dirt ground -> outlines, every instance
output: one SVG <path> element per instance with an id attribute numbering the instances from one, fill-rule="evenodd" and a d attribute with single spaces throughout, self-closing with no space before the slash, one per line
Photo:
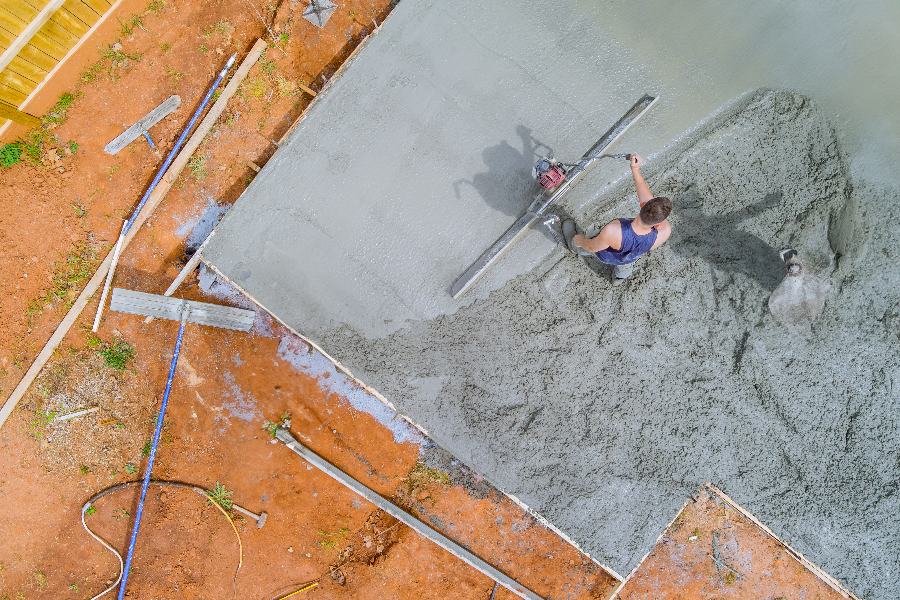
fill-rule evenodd
<path id="1" fill-rule="evenodd" d="M 419 463 L 427 441 L 397 442 L 391 430 L 329 389 L 328 382 L 279 358 L 279 345 L 289 333 L 261 316 L 251 335 L 189 326 L 153 475 L 210 488 L 221 481 L 241 506 L 270 514 L 263 529 L 238 518 L 244 563 L 235 576 L 239 547 L 223 515 L 192 491 L 153 487 L 149 494 L 129 587 L 134 598 L 278 597 L 316 579 L 321 584 L 305 595 L 324 598 L 489 598 L 492 581 L 383 514 L 272 440 L 264 425 L 290 414 L 292 432 L 322 455 L 548 598 L 607 598 L 618 581 L 503 496 L 458 468 L 442 471 Z M 98 35 L 97 62 L 88 61 L 71 90 L 75 100 L 50 107 L 51 122 L 39 138 L 20 131 L 23 141 L 36 147 L 36 158 L 0 171 L 0 243 L 4 249 L 0 278 L 9 285 L 0 307 L 6 323 L 0 334 L 0 388 L 7 396 L 108 249 L 162 158 L 139 139 L 114 158 L 101 152 L 108 141 L 173 92 L 183 99 L 178 111 L 151 130 L 162 153 L 166 151 L 229 53 L 245 53 L 259 35 L 276 41 L 254 69 L 177 184 L 122 258 L 115 285 L 160 293 L 184 265 L 186 242 L 212 201 L 222 207 L 234 201 L 254 175 L 248 161 L 264 164 L 280 138 L 311 99 L 296 84 L 317 90 L 390 7 L 386 0 L 345 0 L 322 32 L 298 17 L 303 4 L 286 0 L 276 12 L 268 3 L 237 0 L 197 3 L 158 0 L 145 8 L 119 14 L 113 31 Z M 91 597 L 114 579 L 117 562 L 81 529 L 80 506 L 99 489 L 141 476 L 176 332 L 175 324 L 109 313 L 96 337 L 88 332 L 95 299 L 7 423 L 0 439 L 0 508 L 11 517 L 0 523 L 0 598 Z M 134 489 L 100 499 L 86 519 L 100 535 L 124 549 L 137 500 Z M 66 422 L 53 422 L 55 416 L 95 405 L 99 412 Z M 217 301 L 202 294 L 193 278 L 182 290 L 186 297 Z M 499 589 L 494 598 L 513 597 Z"/>
<path id="2" fill-rule="evenodd" d="M 683 509 L 618 593 L 619 600 L 657 600 L 699 598 L 720 600 L 737 599 L 785 600 L 797 598 L 808 600 L 838 600 L 846 597 L 830 587 L 794 558 L 786 547 L 761 529 L 714 490 L 703 488 Z"/>

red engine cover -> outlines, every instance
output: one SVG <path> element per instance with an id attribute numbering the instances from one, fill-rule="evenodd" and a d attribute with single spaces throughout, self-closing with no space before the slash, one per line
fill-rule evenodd
<path id="1" fill-rule="evenodd" d="M 554 165 L 547 170 L 541 173 L 538 179 L 540 185 L 546 189 L 553 189 L 563 182 L 566 176 L 565 170 L 560 165 Z"/>

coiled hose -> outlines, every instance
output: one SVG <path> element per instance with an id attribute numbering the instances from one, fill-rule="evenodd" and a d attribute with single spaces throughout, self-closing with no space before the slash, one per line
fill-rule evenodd
<path id="1" fill-rule="evenodd" d="M 85 518 L 87 512 L 98 499 L 130 487 L 139 486 L 144 482 L 139 480 L 121 483 L 104 489 L 94 495 L 85 502 L 81 510 L 81 519 L 82 525 L 89 535 L 97 541 L 106 549 L 115 555 L 119 564 L 119 571 L 118 576 L 113 584 L 98 594 L 92 597 L 91 600 L 96 600 L 115 589 L 121 580 L 124 572 L 124 562 L 121 554 L 109 543 L 90 529 L 87 524 Z M 201 487 L 183 482 L 162 480 L 151 480 L 150 485 L 188 489 L 204 497 L 223 514 L 234 532 L 237 539 L 239 555 L 239 560 L 232 579 L 232 587 L 235 588 L 237 575 L 242 565 L 243 553 L 241 538 L 232 518 L 224 508 L 218 504 L 208 491 Z"/>

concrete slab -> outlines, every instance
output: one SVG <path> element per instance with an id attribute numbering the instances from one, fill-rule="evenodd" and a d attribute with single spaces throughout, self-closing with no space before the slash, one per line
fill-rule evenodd
<path id="1" fill-rule="evenodd" d="M 786 92 L 756 95 L 655 157 L 654 192 L 671 194 L 676 204 L 673 242 L 646 262 L 634 280 L 615 290 L 573 258 L 564 256 L 537 232 L 527 238 L 460 303 L 446 292 L 453 279 L 510 224 L 534 191 L 527 172 L 542 145 L 552 146 L 558 157 L 579 156 L 642 92 L 660 93 L 661 104 L 629 133 L 621 151 L 656 150 L 764 73 L 767 63 L 736 49 L 716 70 L 692 72 L 653 43 L 589 2 L 444 2 L 402 1 L 382 30 L 300 124 L 218 228 L 204 259 L 292 328 L 311 339 L 417 421 L 456 456 L 546 516 L 606 564 L 624 573 L 646 552 L 682 497 L 705 480 L 715 480 L 778 534 L 864 597 L 891 598 L 900 563 L 900 531 L 895 523 L 900 443 L 896 317 L 898 231 L 861 225 L 864 215 L 898 203 L 893 188 L 869 187 L 854 196 L 838 134 L 806 98 Z M 767 316 L 764 303 L 778 279 L 777 248 L 789 244 L 799 247 L 813 268 L 834 278 L 836 298 L 810 331 L 786 331 Z M 589 223 L 635 211 L 627 188 L 616 187 L 623 166 L 612 162 L 597 169 L 569 196 L 567 209 Z M 751 49 L 768 35 L 800 39 L 757 19 L 722 30 Z M 820 88 L 855 72 L 846 68 Z M 829 238 L 843 258 L 834 264 Z M 724 23 L 720 13 L 707 11 L 703 16 Z M 648 3 L 666 14 L 666 3 Z"/>

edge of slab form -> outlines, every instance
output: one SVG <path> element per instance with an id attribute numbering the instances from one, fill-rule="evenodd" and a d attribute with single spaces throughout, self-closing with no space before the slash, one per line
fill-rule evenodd
<path id="1" fill-rule="evenodd" d="M 224 275 L 212 264 L 208 262 L 201 256 L 200 260 L 222 280 L 232 286 L 283 326 L 294 335 L 308 344 L 327 359 L 334 364 L 337 369 L 351 379 L 352 381 L 392 410 L 401 419 L 430 439 L 432 439 L 426 429 L 401 412 L 388 400 L 380 393 L 357 378 L 347 367 L 337 360 L 316 343 L 293 328 L 268 309 L 245 290 Z M 571 546 L 619 582 L 623 582 L 623 577 L 612 568 L 600 562 L 587 552 L 570 537 L 553 524 L 547 519 L 517 497 L 498 486 L 490 478 L 478 473 L 498 491 L 508 498 L 542 525 L 553 532 Z"/>
<path id="2" fill-rule="evenodd" d="M 714 496 L 732 508 L 748 520 L 767 536 L 771 538 L 804 568 L 842 597 L 848 600 L 862 600 L 844 587 L 840 582 L 781 539 L 751 513 L 742 507 L 720 489 L 711 483 L 706 481 L 699 491 L 705 491 Z M 695 496 L 685 501 L 675 515 L 666 525 L 654 543 L 637 564 L 628 576 L 621 580 L 611 597 L 613 600 L 618 599 L 620 594 L 641 569 L 653 551 L 663 540 L 673 525 L 682 515 L 691 502 L 695 501 Z"/>

